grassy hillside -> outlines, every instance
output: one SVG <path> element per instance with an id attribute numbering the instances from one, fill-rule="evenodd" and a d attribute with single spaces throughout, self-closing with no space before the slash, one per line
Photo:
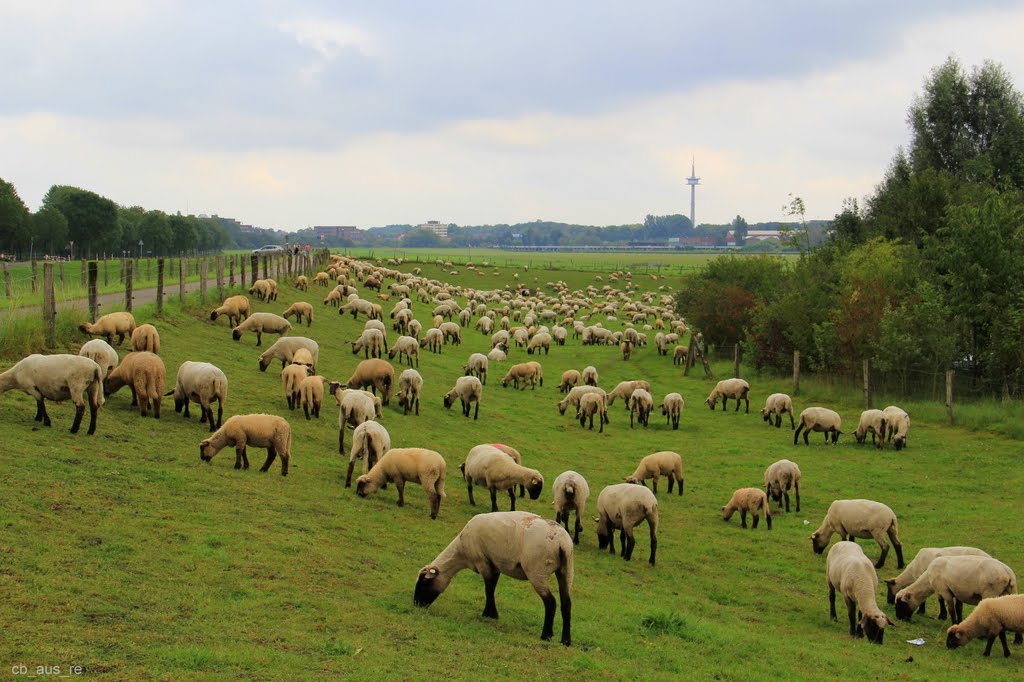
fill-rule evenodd
<path id="1" fill-rule="evenodd" d="M 419 486 L 407 486 L 405 508 L 396 507 L 393 487 L 365 500 L 343 486 L 346 461 L 337 452 L 337 413 L 332 400 L 319 422 L 287 410 L 276 366 L 260 374 L 254 336 L 233 343 L 226 320 L 208 321 L 209 306 L 180 310 L 159 321 L 144 309 L 137 317 L 160 329 L 170 388 L 177 366 L 185 359 L 214 362 L 230 377 L 227 414 L 267 412 L 288 416 L 294 430 L 290 476 L 257 472 L 264 451 L 249 450 L 254 469 L 235 472 L 230 449 L 206 465 L 197 455 L 206 427 L 175 413 L 168 397 L 160 420 L 140 418 L 126 390 L 108 398 L 95 436 L 70 435 L 71 405 L 52 406 L 53 428 L 36 426 L 32 399 L 14 391 L 0 397 L 0 418 L 5 428 L 5 491 L 0 504 L 0 660 L 6 665 L 82 665 L 89 675 L 118 679 L 306 679 L 332 674 L 361 678 L 563 679 L 780 678 L 1020 679 L 1024 647 L 1009 659 L 981 657 L 982 642 L 948 652 L 933 597 L 928 616 L 890 630 L 882 647 L 848 638 L 844 624 L 829 621 L 824 557 L 812 554 L 808 539 L 833 499 L 866 497 L 885 502 L 897 512 L 907 561 L 923 546 L 978 545 L 1019 570 L 1024 560 L 1015 522 L 1023 479 L 1019 442 L 914 418 L 909 448 L 899 453 L 856 446 L 850 436 L 860 411 L 854 396 L 806 380 L 796 408 L 823 403 L 842 412 L 847 432 L 836 446 L 793 446 L 791 430 L 763 424 L 758 411 L 768 393 L 788 390 L 787 382 L 752 377 L 752 412 L 710 412 L 703 402 L 712 384 L 698 374 L 686 378 L 650 345 L 625 363 L 611 347 L 583 347 L 575 340 L 543 357 L 544 387 L 523 392 L 500 386 L 504 366 L 493 363 L 478 422 L 440 404 L 470 353 L 489 349 L 488 338 L 466 329 L 462 346 L 423 356 L 424 396 L 420 416 L 403 416 L 394 401 L 382 419 L 396 447 L 423 446 L 439 450 L 448 461 L 447 497 L 435 522 Z M 551 483 L 562 470 L 576 469 L 589 480 L 592 492 L 587 517 L 595 516 L 598 491 L 630 474 L 641 457 L 661 449 L 682 454 L 687 493 L 669 497 L 662 483 L 658 565 L 649 567 L 646 527 L 641 527 L 632 563 L 598 551 L 593 521 L 588 519 L 575 562 L 573 647 L 539 641 L 543 606 L 529 584 L 502 577 L 497 590 L 498 621 L 481 618 L 485 590 L 479 576 L 465 571 L 428 610 L 412 606 L 416 572 L 440 552 L 474 513 L 488 511 L 483 493 L 471 508 L 456 468 L 473 444 L 508 442 Z M 561 371 L 595 364 L 607 389 L 624 379 L 649 378 L 656 398 L 678 390 L 688 403 L 678 432 L 654 416 L 648 429 L 629 429 L 628 414 L 617 400 L 604 433 L 586 430 L 554 408 Z M 802 511 L 777 514 L 773 530 L 741 530 L 738 517 L 724 524 L 718 511 L 737 487 L 760 485 L 765 467 L 786 456 L 803 468 Z M 317 302 L 313 327 L 294 330 L 321 343 L 319 373 L 344 381 L 358 361 L 346 344 L 364 325 L 319 304 L 324 290 L 303 293 L 284 285 L 280 301 L 253 309 L 280 313 L 293 299 Z M 579 287 L 594 281 L 594 272 L 545 272 L 535 267 L 519 277 L 538 286 L 559 278 Z M 477 276 L 463 269 L 453 281 L 485 288 L 512 283 L 511 269 Z M 551 516 L 551 493 L 546 489 L 540 499 L 520 501 L 520 508 Z M 893 552 L 879 578 L 898 574 Z M 429 325 L 429 307 L 416 303 L 416 316 Z M 670 283 L 637 278 L 641 289 Z M 524 350 L 512 349 L 510 362 L 527 360 Z M 904 642 L 919 637 L 928 641 L 922 648 Z M 872 560 L 879 548 L 861 541 Z"/>

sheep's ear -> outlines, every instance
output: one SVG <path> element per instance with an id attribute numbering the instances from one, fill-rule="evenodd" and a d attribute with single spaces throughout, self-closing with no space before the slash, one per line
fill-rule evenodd
<path id="1" fill-rule="evenodd" d="M 723 507 L 720 507 L 720 511 L 724 511 L 726 507 L 725 506 L 721 506 Z"/>
<path id="2" fill-rule="evenodd" d="M 897 627 L 896 623 L 895 623 L 890 619 L 888 615 L 883 614 L 886 622 L 888 626 L 890 626 Z"/>
<path id="3" fill-rule="evenodd" d="M 884 581 L 886 584 L 891 586 L 892 585 L 895 583 L 895 578 L 891 578 L 889 579 L 885 579 Z"/>
<path id="4" fill-rule="evenodd" d="M 205 439 L 207 440 L 203 440 L 200 444 L 200 447 L 204 447 L 208 446 L 210 442 L 209 439 Z"/>

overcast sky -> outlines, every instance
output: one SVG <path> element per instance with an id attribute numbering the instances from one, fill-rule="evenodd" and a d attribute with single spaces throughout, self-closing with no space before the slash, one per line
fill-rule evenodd
<path id="1" fill-rule="evenodd" d="M 869 195 L 899 146 L 907 142 L 906 109 L 932 68 L 953 54 L 968 68 L 988 58 L 1003 64 L 1024 90 L 1024 2 L 973 0 L 795 2 L 586 1 L 374 0 L 346 2 L 0 0 L 0 177 L 12 183 L 33 211 L 51 184 L 70 184 L 93 190 L 123 205 L 230 216 L 254 225 L 292 230 L 315 225 L 373 226 L 437 220 L 465 225 L 549 220 L 598 225 L 641 222 L 646 214 L 688 213 L 690 157 L 697 161 L 697 222 L 728 222 L 738 214 L 752 222 L 780 219 L 790 193 L 804 198 L 810 218 L 832 218 L 844 198 Z"/>

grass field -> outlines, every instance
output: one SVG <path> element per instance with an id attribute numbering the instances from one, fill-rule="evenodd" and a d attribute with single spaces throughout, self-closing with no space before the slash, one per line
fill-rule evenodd
<path id="1" fill-rule="evenodd" d="M 790 428 L 769 428 L 757 414 L 766 394 L 788 390 L 788 382 L 752 376 L 752 412 L 710 412 L 703 402 L 712 384 L 697 373 L 686 377 L 650 345 L 625 363 L 611 347 L 584 347 L 572 340 L 543 357 L 544 387 L 521 392 L 499 385 L 505 367 L 493 362 L 477 422 L 440 403 L 470 353 L 489 349 L 488 338 L 466 329 L 462 346 L 423 355 L 424 396 L 420 416 L 403 416 L 394 401 L 382 419 L 396 447 L 423 446 L 441 451 L 448 463 L 447 495 L 437 521 L 430 521 L 424 491 L 410 484 L 402 509 L 392 488 L 364 500 L 343 486 L 346 463 L 337 452 L 337 413 L 332 399 L 319 422 L 287 410 L 276 367 L 260 374 L 252 335 L 232 343 L 227 321 L 209 322 L 209 305 L 180 309 L 175 302 L 160 321 L 145 307 L 136 318 L 158 325 L 170 388 L 177 366 L 185 359 L 214 362 L 231 381 L 226 414 L 268 412 L 288 416 L 294 431 L 290 476 L 257 472 L 263 451 L 250 451 L 253 470 L 235 472 L 230 449 L 205 465 L 197 455 L 206 427 L 175 413 L 168 397 L 160 420 L 140 418 L 126 390 L 107 398 L 95 436 L 70 435 L 71 404 L 51 406 L 52 429 L 36 426 L 32 400 L 18 391 L 0 396 L 0 417 L 5 427 L 5 490 L 0 501 L 0 662 L 3 666 L 80 665 L 89 676 L 104 679 L 309 679 L 335 675 L 364 679 L 672 679 L 847 679 L 1020 679 L 1024 648 L 1015 648 L 1011 659 L 981 657 L 983 642 L 949 652 L 933 597 L 927 616 L 891 629 L 881 647 L 848 638 L 844 624 L 829 621 L 824 557 L 812 554 L 808 539 L 833 499 L 866 497 L 888 503 L 897 513 L 907 561 L 923 546 L 979 545 L 1013 567 L 1024 567 L 1024 552 L 1014 523 L 1024 478 L 1018 440 L 944 425 L 938 409 L 914 420 L 908 449 L 899 453 L 855 445 L 850 436 L 861 408 L 854 393 L 804 379 L 796 409 L 823 403 L 842 413 L 847 431 L 837 446 L 793 446 Z M 484 594 L 481 578 L 467 571 L 426 611 L 412 605 L 414 578 L 483 506 L 470 507 L 457 467 L 473 445 L 508 442 L 551 483 L 560 472 L 574 468 L 590 481 L 588 517 L 595 516 L 598 491 L 630 474 L 641 457 L 660 449 L 682 454 L 687 491 L 681 498 L 661 491 L 658 566 L 649 567 L 646 527 L 640 529 L 632 563 L 598 551 L 593 521 L 588 518 L 575 561 L 573 647 L 539 641 L 543 606 L 528 583 L 502 578 L 496 596 L 500 620 L 481 618 Z M 560 372 L 595 364 L 607 389 L 624 379 L 648 378 L 656 398 L 678 390 L 688 403 L 678 432 L 655 415 L 647 429 L 629 429 L 628 414 L 617 400 L 604 433 L 585 430 L 555 409 Z M 803 470 L 802 511 L 775 515 L 773 530 L 741 530 L 738 517 L 724 524 L 718 512 L 735 488 L 760 485 L 765 467 L 786 456 Z M 346 344 L 364 325 L 319 304 L 323 290 L 302 293 L 284 285 L 280 300 L 253 310 L 281 312 L 293 299 L 316 301 L 316 321 L 300 331 L 321 344 L 319 373 L 344 381 L 358 362 Z M 575 287 L 594 282 L 594 272 L 546 271 L 535 265 L 519 277 L 539 287 L 559 278 Z M 499 266 L 499 275 L 461 272 L 450 280 L 483 288 L 510 285 L 512 270 Z M 519 508 L 551 516 L 549 489 L 538 500 L 520 501 Z M 637 277 L 640 290 L 673 283 Z M 898 574 L 893 553 L 879 578 Z M 510 363 L 526 360 L 525 350 L 511 349 Z M 424 304 L 413 304 L 418 319 L 429 320 Z M 876 544 L 861 542 L 870 558 L 878 557 Z M 439 276 L 441 270 L 425 264 L 424 275 Z M 716 365 L 719 378 L 732 369 Z"/>

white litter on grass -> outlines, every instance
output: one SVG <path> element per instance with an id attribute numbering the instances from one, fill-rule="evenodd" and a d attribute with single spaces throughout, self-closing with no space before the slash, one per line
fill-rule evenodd
<path id="1" fill-rule="evenodd" d="M 810 524 L 809 520 L 805 520 L 807 519 L 803 520 L 803 524 L 805 525 L 809 525 Z"/>
<path id="2" fill-rule="evenodd" d="M 922 638 L 916 638 L 918 639 L 909 640 L 905 640 L 908 641 L 906 642 L 911 644 L 921 646 L 919 645 L 923 645 L 927 642 Z"/>

